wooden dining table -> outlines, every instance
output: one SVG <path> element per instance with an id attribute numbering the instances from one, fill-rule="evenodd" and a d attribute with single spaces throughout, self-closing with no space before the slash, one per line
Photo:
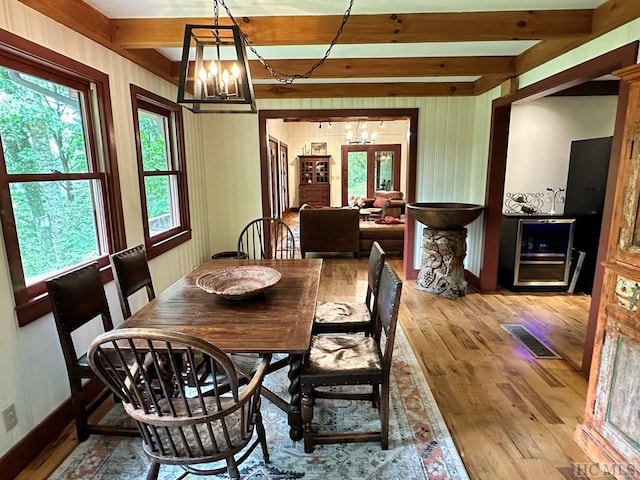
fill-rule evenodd
<path id="1" fill-rule="evenodd" d="M 281 402 L 278 406 L 287 412 L 291 438 L 298 441 L 302 436 L 300 410 L 301 395 L 299 377 L 304 356 L 309 350 L 322 263 L 321 259 L 254 260 L 250 259 L 219 259 L 206 262 L 183 277 L 134 314 L 116 328 L 165 328 L 192 335 L 210 342 L 228 353 L 255 353 L 288 354 L 289 400 Z M 230 300 L 206 292 L 196 285 L 196 280 L 201 276 L 218 269 L 242 265 L 257 265 L 275 268 L 281 275 L 280 281 L 254 297 L 238 300 Z"/>

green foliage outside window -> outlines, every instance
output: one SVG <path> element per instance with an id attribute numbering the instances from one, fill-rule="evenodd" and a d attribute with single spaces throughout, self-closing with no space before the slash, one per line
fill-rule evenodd
<path id="1" fill-rule="evenodd" d="M 168 126 L 167 117 L 140 109 L 138 109 L 138 123 L 144 172 L 160 172 L 174 169 L 171 165 L 168 142 Z M 168 174 L 164 175 L 145 176 L 144 183 L 150 232 L 153 235 L 177 225 L 172 213 L 172 204 L 171 183 L 176 177 Z"/>
<path id="2" fill-rule="evenodd" d="M 367 152 L 348 152 L 348 196 L 366 197 L 367 191 Z"/>
<path id="3" fill-rule="evenodd" d="M 40 176 L 32 181 L 27 177 L 14 180 L 13 174 L 88 173 L 89 160 L 85 143 L 85 129 L 80 99 L 81 93 L 71 88 L 14 71 L 0 66 L 0 136 L 7 171 L 10 175 L 10 191 L 24 273 L 28 284 L 35 279 L 96 257 L 99 253 L 96 212 L 93 194 L 96 187 L 93 180 L 47 179 Z"/>

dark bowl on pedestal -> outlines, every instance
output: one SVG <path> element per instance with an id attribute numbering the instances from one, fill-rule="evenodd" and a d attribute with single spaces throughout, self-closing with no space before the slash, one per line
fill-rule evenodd
<path id="1" fill-rule="evenodd" d="M 478 217 L 485 207 L 481 205 L 464 203 L 457 203 L 445 202 L 441 203 L 433 202 L 419 202 L 417 203 L 410 203 L 406 206 L 416 220 L 430 228 L 440 230 L 447 230 L 460 229 L 472 222 Z"/>

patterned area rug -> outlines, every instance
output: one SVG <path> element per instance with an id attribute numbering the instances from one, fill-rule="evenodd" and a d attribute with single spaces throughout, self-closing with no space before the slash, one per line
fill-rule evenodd
<path id="1" fill-rule="evenodd" d="M 419 479 L 442 480 L 467 480 L 468 476 L 440 413 L 405 337 L 399 326 L 392 368 L 389 451 L 382 451 L 378 443 L 341 444 L 317 446 L 312 454 L 305 454 L 302 443 L 290 441 L 285 414 L 267 400 L 263 400 L 262 409 L 268 440 L 271 463 L 265 465 L 258 447 L 240 467 L 242 479 L 263 480 L 308 479 L 319 480 L 354 479 L 415 480 Z M 89 439 L 77 447 L 50 478 L 59 480 L 98 479 L 145 479 L 149 463 L 143 451 L 140 439 L 91 435 Z M 313 420 L 324 430 L 330 429 L 352 431 L 380 428 L 377 411 L 366 402 L 317 400 Z M 283 396 L 287 385 L 286 370 L 284 369 L 267 377 L 264 384 Z M 174 479 L 183 472 L 179 467 L 162 466 L 159 479 Z M 116 421 L 125 415 L 117 405 L 104 421 Z M 229 478 L 223 475 L 208 478 Z"/>

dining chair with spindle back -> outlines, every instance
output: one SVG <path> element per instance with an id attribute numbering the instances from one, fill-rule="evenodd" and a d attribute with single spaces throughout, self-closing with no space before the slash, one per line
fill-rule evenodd
<path id="1" fill-rule="evenodd" d="M 283 259 L 294 258 L 295 254 L 295 238 L 291 229 L 282 219 L 274 217 L 266 217 L 253 220 L 246 225 L 242 230 L 238 238 L 237 246 L 238 258 L 263 259 Z"/>
<path id="2" fill-rule="evenodd" d="M 264 355 L 258 368 L 248 383 L 242 383 L 229 356 L 217 347 L 199 338 L 170 330 L 147 328 L 130 328 L 108 332 L 96 338 L 89 347 L 88 356 L 92 368 L 120 399 L 127 413 L 136 423 L 141 433 L 144 450 L 151 462 L 146 479 L 157 479 L 161 465 L 179 465 L 188 473 L 199 475 L 214 475 L 225 472 L 233 479 L 240 479 L 238 466 L 257 446 L 261 446 L 265 462 L 269 462 L 265 432 L 260 411 L 260 390 L 270 359 L 270 354 Z M 182 368 L 174 359 L 181 356 L 192 369 L 203 357 L 211 373 L 204 384 L 197 383 L 193 388 L 187 388 L 182 375 Z M 204 465 L 224 460 L 224 466 Z M 125 361 L 128 354 L 134 361 Z M 122 361 L 113 361 L 114 356 Z"/>

